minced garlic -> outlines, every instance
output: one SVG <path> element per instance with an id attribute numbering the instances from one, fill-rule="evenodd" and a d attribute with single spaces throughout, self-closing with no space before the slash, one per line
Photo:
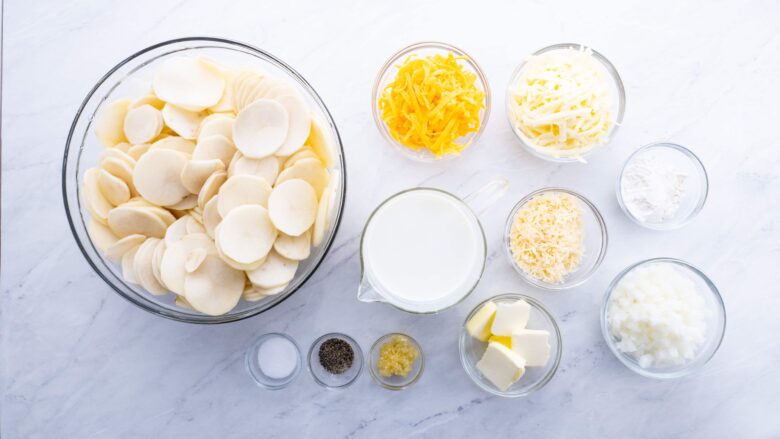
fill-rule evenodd
<path id="1" fill-rule="evenodd" d="M 396 335 L 380 347 L 379 358 L 377 365 L 379 372 L 382 376 L 388 377 L 394 375 L 405 377 L 411 372 L 413 364 L 419 355 L 417 348 L 404 336 Z"/>

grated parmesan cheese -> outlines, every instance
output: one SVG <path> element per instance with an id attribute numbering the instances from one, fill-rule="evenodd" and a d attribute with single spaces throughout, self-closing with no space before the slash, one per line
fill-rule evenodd
<path id="1" fill-rule="evenodd" d="M 532 198 L 521 207 L 514 217 L 510 232 L 510 250 L 515 261 L 524 272 L 534 278 L 548 283 L 557 284 L 562 283 L 566 275 L 577 269 L 581 262 L 584 250 L 584 230 L 581 207 L 575 196 L 562 192 L 546 192 Z"/>
<path id="2" fill-rule="evenodd" d="M 612 93 L 602 67 L 590 49 L 562 49 L 531 56 L 524 67 L 518 81 L 510 91 L 510 114 L 525 143 L 548 156 L 578 158 L 595 147 L 607 143 L 609 135 L 614 125 L 614 116 L 611 109 Z"/>
<path id="3" fill-rule="evenodd" d="M 477 75 L 466 69 L 458 62 L 465 57 L 456 57 L 450 52 L 446 56 L 438 54 L 421 58 L 409 55 L 400 66 L 393 81 L 386 86 L 379 100 L 381 116 L 393 138 L 405 146 L 414 150 L 427 149 L 438 158 L 448 154 L 458 154 L 469 145 L 457 142 L 462 137 L 478 131 L 481 125 L 480 113 L 485 107 L 485 92 L 476 86 Z"/>

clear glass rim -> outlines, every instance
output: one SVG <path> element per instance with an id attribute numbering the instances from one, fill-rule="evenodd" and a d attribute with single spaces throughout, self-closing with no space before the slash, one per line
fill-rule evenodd
<path id="1" fill-rule="evenodd" d="M 100 78 L 87 94 L 77 110 L 67 136 L 63 157 L 61 187 L 66 216 L 72 234 L 80 251 L 95 273 L 115 292 L 133 304 L 153 314 L 180 322 L 200 324 L 219 324 L 239 321 L 259 314 L 273 308 L 286 300 L 306 284 L 325 259 L 334 241 L 340 226 L 346 202 L 347 176 L 344 149 L 340 134 L 331 113 L 316 91 L 297 71 L 280 59 L 269 53 L 251 45 L 230 39 L 202 36 L 195 36 L 167 40 L 144 48 L 123 59 Z M 246 51 L 271 63 L 296 79 L 306 90 L 322 110 L 326 121 L 333 130 L 336 145 L 339 150 L 338 159 L 341 169 L 341 202 L 334 218 L 333 230 L 324 246 L 322 256 L 302 278 L 300 284 L 278 300 L 263 308 L 248 308 L 238 313 L 219 316 L 210 316 L 203 314 L 186 314 L 174 312 L 152 301 L 137 295 L 130 295 L 115 286 L 112 280 L 107 277 L 90 257 L 85 245 L 79 237 L 75 221 L 79 220 L 71 215 L 71 208 L 68 198 L 68 168 L 71 145 L 81 148 L 81 144 L 74 144 L 77 126 L 82 117 L 87 106 L 102 85 L 106 83 L 118 70 L 139 57 L 155 50 L 181 43 L 222 44 Z M 211 47 L 224 49 L 227 47 L 213 46 Z M 75 157 L 71 160 L 78 161 L 79 157 Z"/>
<path id="2" fill-rule="evenodd" d="M 679 378 L 693 373 L 703 368 L 715 355 L 721 346 L 725 333 L 727 321 L 725 303 L 718 289 L 708 276 L 695 266 L 680 259 L 665 257 L 658 257 L 640 261 L 629 266 L 620 272 L 609 285 L 603 298 L 600 313 L 600 323 L 602 335 L 611 352 L 625 367 L 642 376 L 655 379 L 664 380 Z M 607 317 L 607 310 L 610 299 L 616 287 L 625 275 L 634 269 L 643 265 L 658 262 L 671 263 L 684 268 L 700 277 L 708 287 L 723 318 L 723 324 L 712 352 L 702 361 L 697 364 L 693 363 L 682 369 L 672 372 L 656 372 L 645 370 L 629 361 L 624 353 L 618 350 L 608 328 Z"/>
<path id="3" fill-rule="evenodd" d="M 608 145 L 618 130 L 624 119 L 626 102 L 625 88 L 621 78 L 615 66 L 601 53 L 589 46 L 578 43 L 558 43 L 537 50 L 528 56 L 533 56 L 555 50 L 566 49 L 580 49 L 587 48 L 591 50 L 594 56 L 605 68 L 609 73 L 617 90 L 618 106 L 614 124 L 608 135 L 609 140 L 606 144 L 594 147 L 587 151 L 574 157 L 568 156 L 556 157 L 545 153 L 526 142 L 513 121 L 511 113 L 511 94 L 512 88 L 528 61 L 527 57 L 517 66 L 511 75 L 505 93 L 506 114 L 510 127 L 516 138 L 525 150 L 534 156 L 550 162 L 561 163 L 583 162 L 586 157 Z"/>
<path id="4" fill-rule="evenodd" d="M 508 259 L 513 268 L 519 273 L 522 279 L 533 286 L 552 291 L 566 290 L 583 284 L 589 280 L 600 267 L 606 255 L 609 238 L 605 220 L 596 206 L 592 202 L 582 195 L 572 190 L 560 187 L 545 187 L 532 192 L 517 202 L 510 212 L 505 224 L 504 239 L 504 245 Z M 514 259 L 511 249 L 511 230 L 514 218 L 521 207 L 534 197 L 547 192 L 561 192 L 566 193 L 575 197 L 585 204 L 590 209 L 598 224 L 601 231 L 601 244 L 597 258 L 590 270 L 580 279 L 575 282 L 564 282 L 560 284 L 552 284 L 532 278 L 522 270 Z"/>
<path id="5" fill-rule="evenodd" d="M 308 369 L 315 382 L 321 386 L 328 389 L 338 389 L 351 386 L 356 381 L 363 371 L 364 365 L 364 359 L 362 350 L 359 344 L 351 337 L 343 333 L 331 332 L 318 337 L 310 346 L 307 356 L 307 361 Z M 315 348 L 324 341 L 331 338 L 341 339 L 348 342 L 352 346 L 354 353 L 354 361 L 358 362 L 358 369 L 355 373 L 354 377 L 342 384 L 338 385 L 330 385 L 322 381 L 313 370 L 311 362 L 315 361 L 314 354 Z"/>
<path id="6" fill-rule="evenodd" d="M 690 223 L 699 213 L 703 209 L 709 194 L 709 178 L 705 166 L 698 156 L 689 149 L 679 144 L 668 142 L 654 142 L 642 146 L 636 149 L 625 161 L 622 166 L 617 180 L 616 193 L 618 203 L 621 209 L 632 221 L 641 226 L 648 229 L 662 231 L 679 229 Z M 637 156 L 643 152 L 655 148 L 664 148 L 673 149 L 685 155 L 691 162 L 696 169 L 700 171 L 703 178 L 703 190 L 695 207 L 685 219 L 681 221 L 673 223 L 651 223 L 643 222 L 632 213 L 625 204 L 622 194 L 621 185 L 624 173 L 627 167 L 633 160 Z"/>
<path id="7" fill-rule="evenodd" d="M 535 392 L 545 386 L 553 378 L 557 371 L 561 362 L 563 346 L 561 331 L 556 319 L 548 309 L 538 300 L 532 297 L 526 295 L 515 293 L 506 293 L 491 297 L 481 302 L 471 310 L 462 324 L 459 339 L 459 355 L 463 369 L 472 381 L 485 391 L 498 396 L 510 398 L 514 398 L 527 396 Z M 465 329 L 468 322 L 479 309 L 488 302 L 502 299 L 524 300 L 543 314 L 550 322 L 553 328 L 557 342 L 557 348 L 555 352 L 553 365 L 544 377 L 526 391 L 518 393 L 503 392 L 486 384 L 480 379 L 472 373 L 466 353 L 466 344 L 470 336 Z"/>
<path id="8" fill-rule="evenodd" d="M 481 234 L 483 246 L 483 261 L 479 276 L 474 284 L 469 289 L 467 293 L 456 302 L 450 305 L 435 311 L 418 311 L 407 309 L 386 300 L 381 302 L 405 312 L 413 314 L 424 315 L 436 314 L 452 308 L 458 305 L 474 292 L 483 277 L 487 262 L 487 242 L 484 230 L 479 218 L 473 210 L 459 197 L 451 193 L 441 189 L 428 187 L 416 187 L 403 190 L 388 197 L 379 204 L 372 212 L 366 222 L 361 233 L 359 252 L 361 268 L 360 275 L 361 281 L 366 276 L 365 267 L 365 263 L 363 255 L 363 246 L 367 229 L 372 219 L 381 208 L 390 201 L 406 193 L 419 190 L 429 190 L 438 192 L 446 195 L 458 201 L 465 207 L 467 211 L 473 214 Z"/>
<path id="9" fill-rule="evenodd" d="M 424 354 L 421 346 L 413 337 L 405 333 L 397 332 L 392 332 L 384 335 L 378 338 L 372 345 L 370 349 L 368 358 L 369 364 L 369 372 L 375 382 L 384 388 L 391 390 L 403 390 L 415 384 L 422 376 L 425 366 Z M 413 378 L 401 385 L 393 385 L 385 381 L 385 379 L 379 375 L 375 369 L 377 365 L 374 362 L 374 352 L 377 352 L 386 341 L 395 336 L 400 336 L 405 338 L 411 342 L 416 348 L 419 354 L 418 358 L 420 363 L 419 369 Z"/>
<path id="10" fill-rule="evenodd" d="M 376 126 L 387 142 L 406 157 L 419 162 L 428 163 L 443 162 L 457 159 L 467 154 L 483 133 L 489 119 L 491 107 L 491 91 L 487 77 L 475 58 L 463 50 L 450 44 L 437 41 L 423 41 L 406 46 L 390 56 L 380 69 L 375 79 L 371 97 L 372 113 Z M 474 70 L 483 86 L 485 94 L 485 105 L 484 112 L 479 129 L 473 135 L 468 144 L 459 155 L 450 154 L 437 158 L 429 152 L 422 150 L 416 151 L 405 146 L 393 138 L 381 117 L 378 106 L 378 102 L 381 90 L 382 79 L 390 69 L 394 67 L 398 60 L 415 51 L 429 48 L 452 52 L 457 55 L 467 57 L 464 61 Z"/>
<path id="11" fill-rule="evenodd" d="M 257 385 L 269 390 L 279 390 L 285 388 L 290 384 L 297 379 L 303 367 L 302 364 L 303 359 L 300 348 L 296 341 L 290 336 L 284 333 L 272 332 L 259 336 L 249 349 L 245 352 L 245 366 L 250 376 Z M 271 385 L 263 381 L 257 377 L 251 365 L 256 362 L 260 346 L 269 339 L 276 337 L 281 337 L 291 342 L 296 350 L 298 362 L 294 370 L 284 381 L 277 385 Z"/>

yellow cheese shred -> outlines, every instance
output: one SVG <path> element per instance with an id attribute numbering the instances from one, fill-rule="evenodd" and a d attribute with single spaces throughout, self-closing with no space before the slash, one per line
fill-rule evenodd
<path id="1" fill-rule="evenodd" d="M 414 150 L 426 149 L 439 158 L 447 154 L 458 154 L 468 146 L 468 142 L 458 143 L 459 138 L 478 131 L 481 125 L 481 112 L 485 107 L 485 92 L 476 85 L 477 75 L 465 68 L 459 61 L 466 58 L 462 56 L 455 56 L 450 52 L 445 55 L 437 54 L 420 58 L 410 54 L 399 67 L 395 78 L 384 89 L 378 103 L 382 118 L 393 138 L 403 145 Z"/>
<path id="2" fill-rule="evenodd" d="M 510 232 L 510 247 L 513 258 L 524 272 L 536 279 L 553 284 L 562 283 L 566 275 L 577 269 L 581 262 L 584 250 L 584 231 L 581 208 L 577 199 L 572 195 L 561 192 L 546 192 L 532 198 L 521 207 L 514 217 Z"/>

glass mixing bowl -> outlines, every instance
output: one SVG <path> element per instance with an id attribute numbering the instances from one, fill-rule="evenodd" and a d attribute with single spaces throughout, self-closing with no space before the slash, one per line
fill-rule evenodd
<path id="1" fill-rule="evenodd" d="M 346 192 L 346 168 L 342 144 L 333 118 L 317 93 L 302 76 L 282 61 L 266 52 L 246 44 L 224 39 L 205 37 L 189 37 L 158 43 L 129 56 L 106 73 L 89 92 L 76 113 L 65 146 L 62 175 L 62 188 L 66 214 L 74 237 L 85 258 L 95 271 L 117 293 L 136 305 L 154 314 L 175 320 L 193 323 L 222 323 L 235 321 L 256 315 L 280 303 L 300 288 L 312 275 L 323 260 L 332 244 L 341 220 Z M 88 214 L 82 201 L 81 182 L 85 170 L 97 163 L 97 157 L 104 148 L 97 139 L 92 126 L 95 115 L 103 106 L 119 98 L 144 96 L 149 90 L 153 73 L 163 59 L 178 55 L 197 56 L 212 59 L 226 66 L 241 67 L 258 67 L 278 77 L 286 79 L 297 88 L 330 139 L 335 158 L 330 170 L 332 177 L 338 179 L 338 189 L 331 220 L 322 243 L 313 249 L 309 258 L 300 263 L 294 278 L 283 292 L 255 302 L 241 301 L 232 311 L 220 316 L 210 316 L 174 305 L 175 293 L 156 297 L 139 287 L 124 281 L 120 266 L 110 261 L 93 245 L 87 231 Z"/>

